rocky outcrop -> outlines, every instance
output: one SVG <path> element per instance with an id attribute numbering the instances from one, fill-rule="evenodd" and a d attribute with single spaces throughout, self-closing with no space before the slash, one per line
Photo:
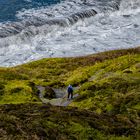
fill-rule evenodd
<path id="1" fill-rule="evenodd" d="M 53 99 L 51 98 L 56 98 L 56 93 L 55 92 L 51 87 L 47 86 L 45 88 L 44 98 Z"/>

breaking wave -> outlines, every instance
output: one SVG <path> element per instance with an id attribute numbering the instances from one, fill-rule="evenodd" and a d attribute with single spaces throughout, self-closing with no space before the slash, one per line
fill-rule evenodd
<path id="1" fill-rule="evenodd" d="M 90 54 L 108 50 L 124 48 L 134 47 L 140 44 L 140 4 L 139 0 L 82 0 L 67 0 L 59 3 L 55 5 L 18 11 L 17 15 L 16 15 L 19 21 L 15 22 L 0 23 L 0 66 L 12 66 L 28 62 L 34 60 L 46 57 L 63 57 L 78 56 Z"/>

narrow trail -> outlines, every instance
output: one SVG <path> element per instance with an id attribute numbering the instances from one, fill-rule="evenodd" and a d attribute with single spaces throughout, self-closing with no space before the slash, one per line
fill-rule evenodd
<path id="1" fill-rule="evenodd" d="M 54 90 L 56 94 L 56 98 L 52 99 L 50 99 L 44 98 L 43 93 L 44 95 L 45 87 L 41 86 L 36 86 L 39 91 L 39 97 L 43 104 L 44 102 L 45 104 L 50 103 L 51 105 L 60 106 L 67 106 L 72 103 L 75 98 L 79 96 L 79 94 L 77 94 L 73 95 L 73 99 L 67 100 L 67 94 L 65 89 L 52 89 Z"/>

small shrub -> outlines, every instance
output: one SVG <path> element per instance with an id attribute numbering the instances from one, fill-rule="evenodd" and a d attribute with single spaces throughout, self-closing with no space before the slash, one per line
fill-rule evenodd
<path id="1" fill-rule="evenodd" d="M 9 92 L 13 93 L 17 93 L 24 89 L 23 87 L 19 87 L 11 89 L 11 91 Z"/>

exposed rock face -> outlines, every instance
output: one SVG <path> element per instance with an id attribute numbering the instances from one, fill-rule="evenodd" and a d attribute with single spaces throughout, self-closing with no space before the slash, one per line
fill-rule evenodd
<path id="1" fill-rule="evenodd" d="M 44 98 L 50 98 L 48 99 L 56 98 L 56 95 L 54 91 L 51 87 L 47 86 L 45 88 Z"/>

